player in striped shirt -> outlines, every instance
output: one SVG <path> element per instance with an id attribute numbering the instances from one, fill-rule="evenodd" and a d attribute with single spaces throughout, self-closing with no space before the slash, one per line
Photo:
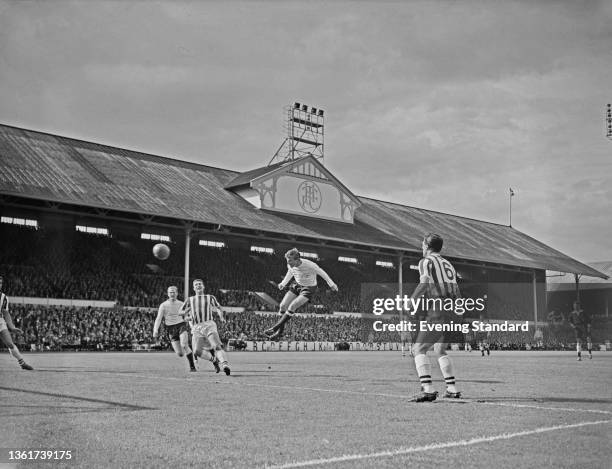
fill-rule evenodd
<path id="1" fill-rule="evenodd" d="M 3 281 L 3 277 L 0 276 L 0 338 L 8 349 L 10 354 L 17 360 L 22 369 L 27 370 L 33 370 L 33 367 L 26 363 L 18 348 L 13 342 L 11 332 L 18 333 L 22 333 L 22 330 L 14 326 L 9 311 L 9 299 L 2 291 Z"/>
<path id="2" fill-rule="evenodd" d="M 227 376 L 231 373 L 225 350 L 224 350 L 221 342 L 216 324 L 213 317 L 213 313 L 217 313 L 221 321 L 225 323 L 223 311 L 216 298 L 212 295 L 204 294 L 204 281 L 196 278 L 193 282 L 193 287 L 195 295 L 188 298 L 183 307 L 183 315 L 189 317 L 192 333 L 192 345 L 193 351 L 198 358 L 209 354 L 220 362 L 221 366 Z"/>
<path id="3" fill-rule="evenodd" d="M 179 289 L 175 286 L 170 286 L 167 290 L 168 300 L 164 301 L 159 307 L 153 330 L 153 338 L 157 339 L 162 320 L 164 321 L 167 333 L 171 341 L 171 344 L 175 352 L 179 357 L 186 356 L 190 366 L 190 371 L 194 372 L 197 371 L 194 362 L 192 350 L 189 346 L 189 336 L 188 325 L 181 314 L 181 309 L 184 303 L 177 299 Z"/>
<path id="4" fill-rule="evenodd" d="M 338 291 L 338 287 L 332 280 L 326 272 L 314 262 L 307 259 L 302 259 L 297 248 L 293 248 L 285 254 L 288 270 L 283 280 L 278 285 L 279 290 L 283 290 L 292 278 L 294 279 L 290 286 L 281 303 L 279 312 L 283 317 L 271 328 L 263 332 L 271 339 L 279 338 L 283 333 L 286 322 L 290 320 L 294 313 L 301 307 L 310 301 L 317 288 L 317 276 L 321 276 L 328 284 L 333 291 Z"/>
<path id="5" fill-rule="evenodd" d="M 456 272 L 451 263 L 440 255 L 443 244 L 443 240 L 439 235 L 431 233 L 424 237 L 422 244 L 423 257 L 419 263 L 420 282 L 412 294 L 412 298 L 416 299 L 422 297 L 426 298 L 443 299 L 450 298 L 455 299 L 460 297 Z M 461 394 L 456 388 L 452 363 L 446 352 L 447 344 L 444 339 L 444 332 L 439 331 L 419 330 L 413 348 L 414 361 L 423 392 L 415 400 L 419 402 L 434 401 L 439 393 L 433 389 L 431 377 L 431 364 L 427 352 L 433 347 L 435 352 L 439 354 L 438 362 L 447 387 L 444 397 L 449 398 L 460 398 Z M 439 324 L 449 320 L 453 312 L 435 309 L 425 311 L 427 324 Z"/>

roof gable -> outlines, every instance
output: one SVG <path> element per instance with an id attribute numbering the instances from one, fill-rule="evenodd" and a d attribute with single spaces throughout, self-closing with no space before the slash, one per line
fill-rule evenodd
<path id="1" fill-rule="evenodd" d="M 348 223 L 353 223 L 355 210 L 362 204 L 358 198 L 318 161 L 311 155 L 305 157 L 265 167 L 257 168 L 242 174 L 229 183 L 226 188 L 234 191 L 252 204 L 256 208 Z"/>
<path id="2" fill-rule="evenodd" d="M 283 236 L 293 236 L 314 241 L 332 241 L 357 246 L 388 249 L 419 254 L 422 235 L 430 230 L 440 232 L 445 238 L 445 254 L 450 257 L 513 266 L 569 272 L 605 278 L 604 274 L 510 227 L 363 197 L 355 198 L 360 208 L 355 212 L 352 224 L 343 219 L 341 224 L 325 217 L 310 217 L 298 212 L 258 209 L 245 199 L 245 189 L 260 200 L 260 193 L 250 187 L 251 181 L 269 185 L 277 176 L 290 177 L 321 185 L 334 183 L 346 210 L 350 210 L 354 195 L 317 161 L 310 157 L 261 168 L 242 174 L 229 170 L 14 127 L 0 124 L 0 195 L 39 202 L 64 204 L 126 213 L 213 224 Z M 241 175 L 250 183 L 233 186 Z M 312 166 L 308 169 L 299 165 L 307 161 Z M 320 170 L 309 176 L 308 170 Z M 236 187 L 235 191 L 226 190 L 228 186 Z M 297 200 L 295 190 L 290 197 Z"/>

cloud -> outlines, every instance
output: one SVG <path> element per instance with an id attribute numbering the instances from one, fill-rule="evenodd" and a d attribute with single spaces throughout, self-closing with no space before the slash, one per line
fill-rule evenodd
<path id="1" fill-rule="evenodd" d="M 609 210 L 610 193 L 603 176 L 611 173 L 610 142 L 603 137 L 603 109 L 610 100 L 612 9 L 609 2 L 475 2 L 459 2 L 113 2 L 7 2 L 0 11 L 0 121 L 237 170 L 245 170 L 267 163 L 286 135 L 284 106 L 296 100 L 326 110 L 325 163 L 356 194 L 502 223 L 508 222 L 508 186 L 518 190 L 513 202 L 513 224 L 529 234 L 580 258 L 612 258 L 612 242 L 601 233 L 609 233 L 610 223 L 601 214 Z"/>

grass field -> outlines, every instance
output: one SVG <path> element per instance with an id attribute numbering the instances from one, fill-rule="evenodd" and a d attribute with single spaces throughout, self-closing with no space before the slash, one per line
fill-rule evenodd
<path id="1" fill-rule="evenodd" d="M 498 352 L 484 358 L 477 352 L 453 352 L 458 385 L 467 399 L 416 404 L 409 400 L 418 390 L 412 359 L 395 352 L 230 352 L 233 376 L 216 375 L 208 362 L 196 373 L 187 373 L 187 362 L 171 353 L 127 353 L 42 353 L 25 355 L 36 371 L 24 372 L 8 354 L 0 356 L 0 382 L 2 451 L 0 467 L 50 467 L 44 462 L 9 463 L 8 449 L 72 449 L 73 460 L 52 466 L 71 467 L 177 467 L 235 467 L 242 468 L 275 467 L 381 468 L 400 467 L 483 467 L 568 467 L 610 468 L 612 458 L 612 353 L 596 353 L 593 360 L 577 361 L 571 352 Z M 434 368 L 434 383 L 442 390 L 441 374 Z"/>

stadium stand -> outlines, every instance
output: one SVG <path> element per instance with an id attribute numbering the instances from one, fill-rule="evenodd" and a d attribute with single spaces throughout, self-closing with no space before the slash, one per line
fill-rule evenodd
<path id="1" fill-rule="evenodd" d="M 318 252 L 318 262 L 340 286 L 338 294 L 321 287 L 303 312 L 312 316 L 298 317 L 286 329 L 289 340 L 372 340 L 372 318 L 326 317 L 336 312 L 367 313 L 360 301 L 362 284 L 398 284 L 398 261 L 403 259 L 403 283 L 412 284 L 419 278 L 412 266 L 418 262 L 422 235 L 431 231 L 441 232 L 445 240 L 445 254 L 462 274 L 462 283 L 477 285 L 498 282 L 512 287 L 491 288 L 486 319 L 533 320 L 534 310 L 545 310 L 546 269 L 604 278 L 604 274 L 549 247 L 511 227 L 354 195 L 315 158 L 305 157 L 241 173 L 0 124 L 0 208 L 3 221 L 0 225 L 0 272 L 5 278 L 5 291 L 12 297 L 114 302 L 115 309 L 28 306 L 23 299 L 16 314 L 28 327 L 24 340 L 42 348 L 65 347 L 126 347 L 132 343 L 148 343 L 152 320 L 150 308 L 156 308 L 165 298 L 166 287 L 174 283 L 183 293 L 185 238 L 191 235 L 190 278 L 203 277 L 208 292 L 216 295 L 224 306 L 245 309 L 245 313 L 229 313 L 228 335 L 245 334 L 253 339 L 262 338 L 262 332 L 275 318 L 253 313 L 271 309 L 265 298 L 278 302 L 283 294 L 275 287 L 287 270 L 281 254 L 293 246 Z M 300 210 L 292 191 L 290 209 L 269 205 L 270 186 L 264 183 L 281 180 L 316 183 L 335 194 L 341 214 L 318 216 Z M 172 254 L 165 262 L 152 258 L 151 247 L 157 241 L 139 238 L 145 230 L 167 233 Z M 197 242 L 201 233 L 223 243 L 225 248 L 201 247 Z M 251 251 L 250 246 L 261 242 L 275 251 L 273 255 Z M 100 227 L 98 233 L 76 231 L 76 226 Z M 377 259 L 393 262 L 394 268 L 376 267 Z M 338 262 L 338 255 L 359 258 L 355 263 Z M 564 331 L 545 330 L 552 342 Z M 20 217 L 31 218 L 34 224 L 11 223 Z M 392 335 L 380 333 L 376 340 L 392 340 Z M 507 337 L 495 338 L 501 345 Z"/>

